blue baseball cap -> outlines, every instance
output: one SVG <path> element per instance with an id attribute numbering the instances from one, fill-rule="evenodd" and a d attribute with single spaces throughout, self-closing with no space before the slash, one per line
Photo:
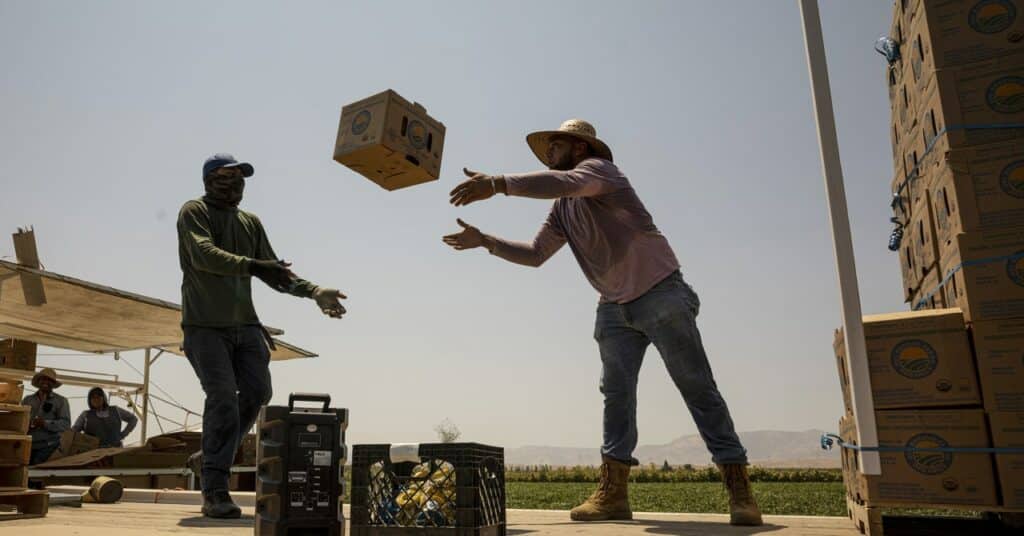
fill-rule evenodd
<path id="1" fill-rule="evenodd" d="M 239 168 L 242 172 L 244 177 L 251 177 L 254 173 L 254 169 L 251 164 L 243 162 L 238 162 L 236 158 L 232 155 L 227 153 L 218 153 L 206 159 L 203 166 L 203 179 L 217 169 L 235 167 Z"/>

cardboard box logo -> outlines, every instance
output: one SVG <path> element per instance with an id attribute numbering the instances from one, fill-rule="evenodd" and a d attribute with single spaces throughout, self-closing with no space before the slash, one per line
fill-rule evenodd
<path id="1" fill-rule="evenodd" d="M 1021 250 L 1010 256 L 1007 261 L 1006 267 L 1007 275 L 1013 283 L 1024 288 L 1024 250 Z"/>
<path id="2" fill-rule="evenodd" d="M 351 130 L 354 135 L 360 135 L 364 133 L 370 125 L 372 121 L 372 114 L 370 110 L 362 110 L 353 118 Z"/>
<path id="3" fill-rule="evenodd" d="M 953 464 L 953 454 L 949 452 L 923 452 L 907 451 L 905 455 L 906 461 L 911 468 L 919 473 L 927 475 L 937 475 L 945 473 Z M 945 439 L 938 435 L 931 433 L 922 433 L 913 437 L 906 443 L 906 447 L 924 449 L 948 448 L 949 444 Z M 943 488 L 950 489 L 949 483 L 943 482 Z M 960 486 L 957 484 L 951 487 L 955 489 Z"/>
<path id="4" fill-rule="evenodd" d="M 911 379 L 920 379 L 928 376 L 934 372 L 938 362 L 937 353 L 927 342 L 917 339 L 912 339 L 898 344 L 892 349 L 891 358 L 893 368 L 901 375 Z"/>
<path id="5" fill-rule="evenodd" d="M 1007 165 L 1000 174 L 1000 185 L 1002 190 L 1009 195 L 1018 198 L 1024 198 L 1024 160 L 1017 160 Z"/>
<path id="6" fill-rule="evenodd" d="M 994 110 L 998 112 L 1012 114 L 1024 111 L 1024 77 L 1018 76 L 1007 76 L 995 80 L 989 87 L 986 93 L 986 100 L 989 106 Z"/>
<path id="7" fill-rule="evenodd" d="M 1013 23 L 1017 14 L 1015 5 L 1008 0 L 980 0 L 970 11 L 968 17 L 968 23 L 973 30 L 985 34 L 993 34 L 1001 32 L 1009 28 Z"/>

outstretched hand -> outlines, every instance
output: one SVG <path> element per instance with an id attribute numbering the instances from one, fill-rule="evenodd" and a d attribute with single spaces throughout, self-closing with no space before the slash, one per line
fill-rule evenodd
<path id="1" fill-rule="evenodd" d="M 497 187 L 495 178 L 485 174 L 464 168 L 464 173 L 469 179 L 456 186 L 450 193 L 450 204 L 457 206 L 463 206 L 474 202 L 488 199 L 497 193 Z"/>
<path id="2" fill-rule="evenodd" d="M 450 246 L 456 250 L 460 250 L 472 249 L 483 245 L 484 236 L 479 229 L 466 223 L 462 219 L 457 219 L 457 223 L 464 229 L 460 232 L 444 236 L 443 239 L 444 243 Z"/>
<path id="3" fill-rule="evenodd" d="M 340 299 L 345 299 L 348 297 L 336 289 L 319 287 L 314 291 L 313 298 L 324 314 L 334 318 L 341 318 L 347 311 L 345 307 L 340 303 Z"/>

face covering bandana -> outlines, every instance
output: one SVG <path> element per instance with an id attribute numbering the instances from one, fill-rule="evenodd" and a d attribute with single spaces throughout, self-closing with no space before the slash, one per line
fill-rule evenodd
<path id="1" fill-rule="evenodd" d="M 206 192 L 205 199 L 215 205 L 223 207 L 237 207 L 242 199 L 244 190 L 244 179 L 240 177 L 234 178 L 224 178 L 211 176 L 204 180 Z"/>

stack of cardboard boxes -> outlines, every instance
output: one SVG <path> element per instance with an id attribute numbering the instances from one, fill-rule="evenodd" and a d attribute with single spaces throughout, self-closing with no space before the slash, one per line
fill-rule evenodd
<path id="1" fill-rule="evenodd" d="M 864 317 L 864 328 L 880 446 L 897 447 L 1024 447 L 1024 0 L 896 0 L 890 37 L 899 44 L 900 55 L 887 69 L 891 110 L 893 161 L 896 174 L 892 182 L 894 216 L 904 233 L 899 252 L 904 300 L 910 304 L 910 312 Z M 882 476 L 866 476 L 857 472 L 855 451 L 843 451 L 847 490 L 860 504 L 899 503 L 1024 507 L 1024 454 L 882 451 Z M 847 414 L 839 424 L 845 441 L 856 442 L 856 424 L 852 418 L 843 335 L 838 331 L 835 345 Z"/>

